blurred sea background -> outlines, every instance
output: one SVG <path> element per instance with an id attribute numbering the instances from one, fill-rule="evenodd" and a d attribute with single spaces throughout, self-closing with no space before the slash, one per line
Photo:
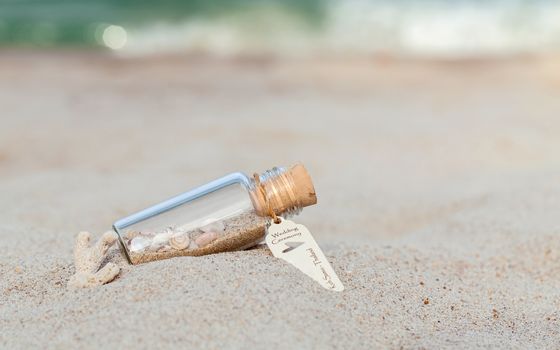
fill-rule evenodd
<path id="1" fill-rule="evenodd" d="M 448 58 L 556 53 L 560 47 L 560 2 L 537 0 L 440 0 L 430 1 L 396 0 L 286 0 L 282 1 L 230 0 L 203 1 L 199 0 L 1 0 L 0 5 L 0 45 L 14 47 L 81 47 L 116 50 L 125 55 L 141 55 L 155 53 L 188 53 L 224 56 L 253 54 L 290 56 L 313 55 L 386 55 Z"/>

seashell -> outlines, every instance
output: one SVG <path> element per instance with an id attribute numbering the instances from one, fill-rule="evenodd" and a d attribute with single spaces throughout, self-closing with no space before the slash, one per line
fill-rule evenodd
<path id="1" fill-rule="evenodd" d="M 180 250 L 186 249 L 189 245 L 190 243 L 190 239 L 187 234 L 181 234 L 183 235 L 178 235 L 174 236 L 169 239 L 169 244 L 173 249 Z"/>
<path id="2" fill-rule="evenodd" d="M 218 234 L 217 233 L 213 231 L 209 231 L 202 234 L 195 239 L 195 243 L 200 247 L 206 246 L 218 238 Z"/>
<path id="3" fill-rule="evenodd" d="M 222 232 L 225 230 L 225 226 L 223 222 L 221 221 L 215 221 L 201 227 L 200 230 L 201 230 L 206 233 L 209 232 Z"/>
<path id="4" fill-rule="evenodd" d="M 152 238 L 152 245 L 161 245 L 165 244 L 169 240 L 173 233 L 170 231 L 164 233 L 160 233 L 156 235 Z"/>
<path id="5" fill-rule="evenodd" d="M 129 247 L 130 251 L 135 252 L 141 251 L 150 246 L 151 242 L 151 240 L 147 238 L 141 236 L 137 236 L 130 241 L 130 243 Z"/>
<path id="6" fill-rule="evenodd" d="M 156 251 L 160 249 L 163 245 L 167 244 L 172 234 L 172 232 L 171 231 L 167 231 L 165 232 L 156 234 L 151 240 L 150 250 Z"/>

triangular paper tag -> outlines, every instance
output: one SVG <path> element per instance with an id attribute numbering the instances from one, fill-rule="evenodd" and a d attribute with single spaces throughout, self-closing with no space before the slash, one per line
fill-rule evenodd
<path id="1" fill-rule="evenodd" d="M 273 222 L 268 229 L 268 233 L 265 240 L 269 248 L 275 257 L 285 260 L 322 285 L 325 289 L 336 291 L 343 291 L 344 287 L 328 261 L 309 231 L 304 225 L 294 223 L 294 222 L 280 218 L 281 222 L 277 224 Z"/>

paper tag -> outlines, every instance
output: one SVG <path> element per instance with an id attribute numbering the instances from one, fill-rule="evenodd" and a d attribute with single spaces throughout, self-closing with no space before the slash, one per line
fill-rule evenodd
<path id="1" fill-rule="evenodd" d="M 272 223 L 268 229 L 268 233 L 265 240 L 269 248 L 275 257 L 280 258 L 288 262 L 316 281 L 328 290 L 343 291 L 344 287 L 322 251 L 319 247 L 309 231 L 304 225 L 297 224 L 291 221 L 281 218 L 280 224 Z"/>

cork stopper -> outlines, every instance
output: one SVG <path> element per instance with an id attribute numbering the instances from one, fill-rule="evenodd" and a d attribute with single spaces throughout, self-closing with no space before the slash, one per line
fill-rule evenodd
<path id="1" fill-rule="evenodd" d="M 260 177 L 260 183 L 256 183 L 256 188 L 252 195 L 253 203 L 258 214 L 262 216 L 271 216 L 271 209 L 277 215 L 281 215 L 287 212 L 289 213 L 298 212 L 301 208 L 318 203 L 314 187 L 311 178 L 303 165 L 299 163 L 286 170 L 277 168 L 266 172 Z"/>
<path id="2" fill-rule="evenodd" d="M 298 201 L 300 205 L 300 207 L 304 207 L 316 204 L 317 203 L 317 199 L 314 187 L 310 176 L 303 164 L 299 163 L 290 168 L 288 172 L 291 176 L 293 180 L 294 186 L 294 191 Z"/>

